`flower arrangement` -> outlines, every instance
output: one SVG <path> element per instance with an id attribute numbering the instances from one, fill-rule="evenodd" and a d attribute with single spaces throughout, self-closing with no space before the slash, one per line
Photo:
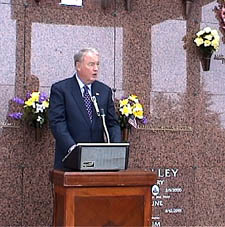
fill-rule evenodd
<path id="1" fill-rule="evenodd" d="M 147 119 L 144 115 L 143 107 L 139 100 L 137 96 L 132 94 L 127 97 L 122 98 L 118 103 L 117 110 L 119 116 L 119 120 L 121 129 L 125 129 L 126 128 L 130 129 L 131 127 L 132 126 L 136 128 L 138 127 L 138 123 L 145 124 L 147 123 Z"/>
<path id="2" fill-rule="evenodd" d="M 22 119 L 26 122 L 31 126 L 37 128 L 42 128 L 45 123 L 46 123 L 48 118 L 47 113 L 49 106 L 49 99 L 45 93 L 37 91 L 38 92 L 27 93 L 26 98 L 26 100 L 17 97 L 13 98 L 13 101 L 18 104 L 22 106 L 23 105 L 24 112 L 18 112 L 10 113 L 9 116 L 13 119 L 17 120 Z"/>
<path id="3" fill-rule="evenodd" d="M 213 30 L 209 27 L 207 27 L 203 29 L 196 33 L 196 37 L 195 37 L 194 41 L 197 47 L 199 47 L 201 52 L 206 55 L 212 55 L 213 52 L 218 50 L 219 48 L 220 42 L 220 38 L 218 33 L 217 30 Z"/>

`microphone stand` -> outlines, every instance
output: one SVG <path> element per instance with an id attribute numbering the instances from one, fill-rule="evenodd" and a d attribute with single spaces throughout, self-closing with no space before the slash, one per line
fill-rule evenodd
<path id="1" fill-rule="evenodd" d="M 108 131 L 106 125 L 105 118 L 104 109 L 101 109 L 101 116 L 102 120 L 105 133 L 107 139 L 107 143 L 110 143 L 110 140 Z"/>
<path id="2" fill-rule="evenodd" d="M 101 116 L 104 130 L 107 140 L 107 143 L 110 143 L 109 133 L 108 132 L 105 120 L 104 108 L 103 110 L 102 108 L 100 112 L 99 110 L 96 98 L 97 97 L 93 96 L 91 98 L 92 101 L 97 114 L 97 116 Z"/>

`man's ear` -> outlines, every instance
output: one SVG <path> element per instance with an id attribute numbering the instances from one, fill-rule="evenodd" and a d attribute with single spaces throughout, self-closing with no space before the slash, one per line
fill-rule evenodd
<path id="1" fill-rule="evenodd" d="M 76 70 L 79 71 L 80 69 L 80 62 L 76 62 L 75 65 Z"/>

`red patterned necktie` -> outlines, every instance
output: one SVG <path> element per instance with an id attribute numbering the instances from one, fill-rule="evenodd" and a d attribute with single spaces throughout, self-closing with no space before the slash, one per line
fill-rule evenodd
<path id="1" fill-rule="evenodd" d="M 92 121 L 92 103 L 91 98 L 88 91 L 89 89 L 87 85 L 86 85 L 82 88 L 84 88 L 83 99 L 84 97 L 84 103 L 86 107 L 90 120 Z"/>

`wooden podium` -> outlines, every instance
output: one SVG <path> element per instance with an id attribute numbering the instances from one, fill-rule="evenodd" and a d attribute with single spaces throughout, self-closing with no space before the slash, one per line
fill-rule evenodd
<path id="1" fill-rule="evenodd" d="M 115 172 L 65 172 L 57 170 L 54 170 L 51 176 L 54 187 L 54 226 L 135 226 L 151 226 L 152 208 L 152 203 L 151 186 L 156 183 L 156 175 L 151 172 L 145 171 L 128 170 Z"/>

